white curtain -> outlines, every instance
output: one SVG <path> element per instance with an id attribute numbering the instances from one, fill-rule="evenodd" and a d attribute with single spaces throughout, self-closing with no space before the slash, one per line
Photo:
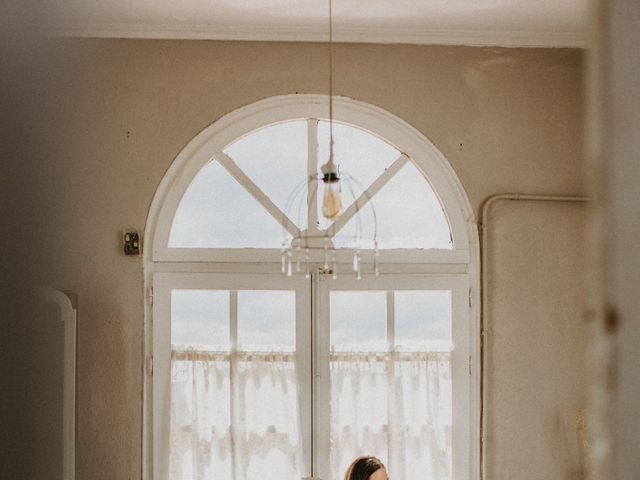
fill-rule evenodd
<path id="1" fill-rule="evenodd" d="M 266 480 L 301 479 L 302 457 L 299 425 L 296 370 L 293 354 L 213 354 L 197 352 L 174 352 L 172 354 L 172 384 L 170 458 L 170 480 Z"/>
<path id="2" fill-rule="evenodd" d="M 452 415 L 450 353 L 352 353 L 331 354 L 331 427 L 330 466 L 333 480 L 341 480 L 347 467 L 356 456 L 363 455 L 375 455 L 385 463 L 392 478 L 408 480 L 449 480 L 451 476 L 451 437 Z"/>
<path id="3" fill-rule="evenodd" d="M 171 480 L 300 480 L 303 471 L 297 381 L 293 354 L 217 354 L 173 351 L 172 356 L 172 383 L 170 464 Z M 407 480 L 449 480 L 451 476 L 451 426 L 452 415 L 450 359 L 448 353 L 381 353 L 371 354 L 351 352 L 331 355 L 331 374 L 330 465 L 332 478 L 322 480 L 340 480 L 348 464 L 358 455 L 374 454 L 386 463 L 392 478 Z"/>

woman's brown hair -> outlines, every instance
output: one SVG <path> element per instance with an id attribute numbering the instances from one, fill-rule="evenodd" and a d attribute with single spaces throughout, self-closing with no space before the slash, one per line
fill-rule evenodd
<path id="1" fill-rule="evenodd" d="M 381 468 L 385 468 L 384 464 L 378 459 L 372 456 L 362 456 L 355 459 L 348 468 L 345 474 L 344 480 L 369 480 L 369 477 Z"/>

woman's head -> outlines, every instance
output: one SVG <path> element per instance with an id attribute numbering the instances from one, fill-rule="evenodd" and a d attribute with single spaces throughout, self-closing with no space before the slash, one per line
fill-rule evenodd
<path id="1" fill-rule="evenodd" d="M 344 480 L 388 480 L 386 469 L 383 463 L 375 457 L 371 456 L 363 456 L 355 459 L 346 471 Z"/>

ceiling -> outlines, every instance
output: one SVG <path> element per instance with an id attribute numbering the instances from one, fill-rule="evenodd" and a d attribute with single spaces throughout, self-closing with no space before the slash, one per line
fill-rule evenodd
<path id="1" fill-rule="evenodd" d="M 377 43 L 448 44 L 550 47 L 584 47 L 588 21 L 587 8 L 588 0 L 333 0 L 334 22 L 334 40 L 339 41 Z M 53 33 L 69 36 L 128 38 L 168 38 L 282 41 L 326 41 L 328 34 L 328 2 L 321 0 L 132 0 L 50 0 L 50 29 Z"/>

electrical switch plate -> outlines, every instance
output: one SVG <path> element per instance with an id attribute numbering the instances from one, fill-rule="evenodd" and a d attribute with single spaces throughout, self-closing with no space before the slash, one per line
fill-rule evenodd
<path id="1" fill-rule="evenodd" d="M 134 230 L 128 230 L 123 233 L 123 250 L 125 255 L 130 255 L 135 256 L 140 255 L 140 236 L 138 232 Z"/>

